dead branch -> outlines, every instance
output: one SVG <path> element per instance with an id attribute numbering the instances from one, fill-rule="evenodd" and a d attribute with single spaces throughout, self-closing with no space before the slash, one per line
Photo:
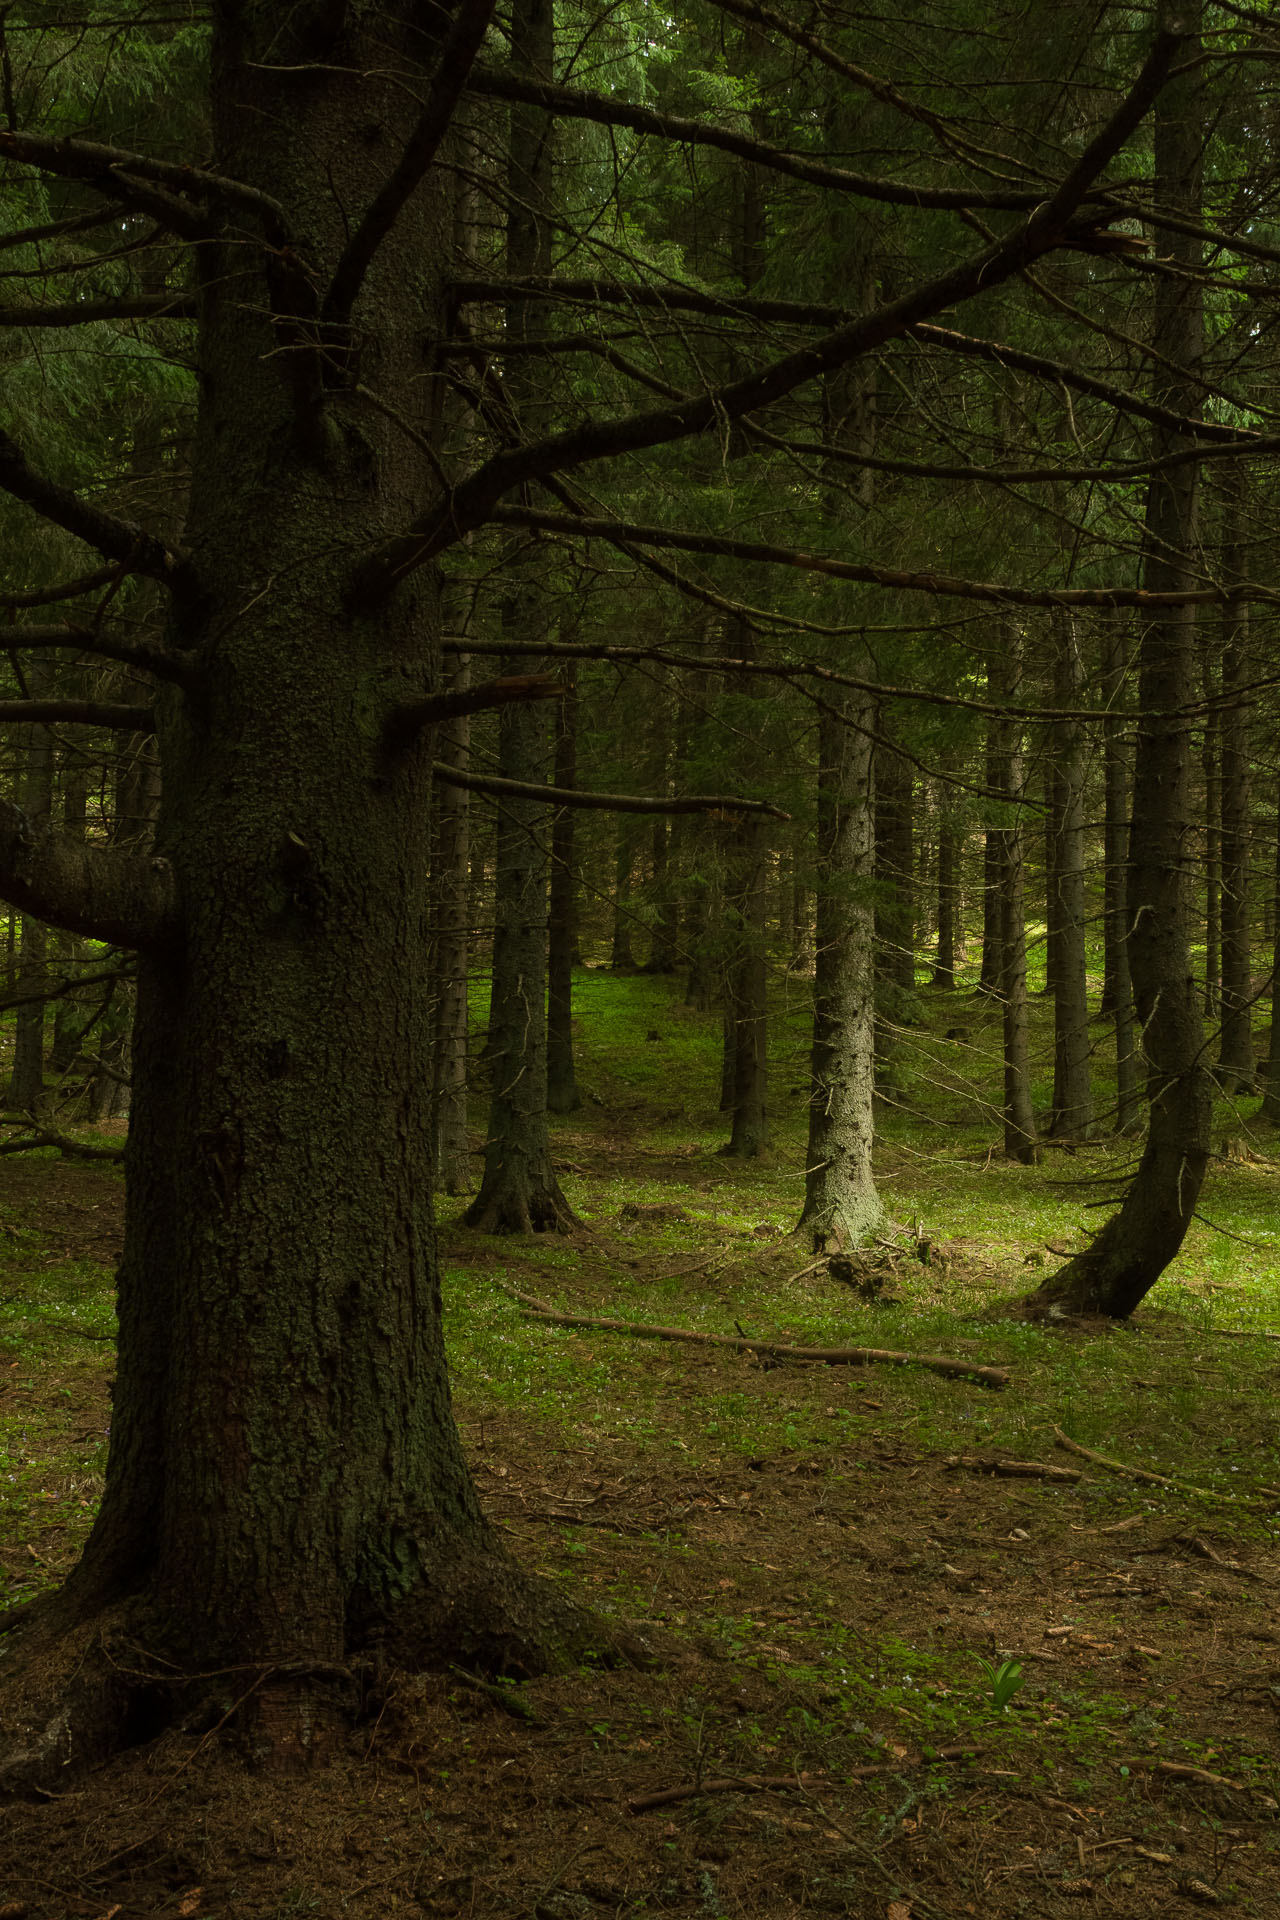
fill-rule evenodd
<path id="1" fill-rule="evenodd" d="M 1006 1370 L 942 1356 L 858 1347 L 814 1348 L 751 1339 L 747 1337 L 704 1333 L 687 1329 L 560 1312 L 544 1302 L 514 1289 L 504 1289 L 530 1313 L 553 1324 L 619 1332 L 629 1336 L 708 1345 L 772 1357 L 831 1365 L 916 1365 L 947 1376 L 971 1379 L 994 1389 L 1007 1385 L 1009 1376 Z"/>
<path id="2" fill-rule="evenodd" d="M 1248 1502 L 1249 1496 L 1225 1490 L 1221 1491 L 1195 1486 L 1152 1471 L 1129 1465 L 1091 1450 L 1070 1439 L 1056 1425 L 1053 1430 L 1057 1446 L 1067 1451 L 1112 1471 L 1142 1483 L 1167 1487 L 1177 1492 L 1237 1503 Z"/>
<path id="3" fill-rule="evenodd" d="M 946 1469 L 960 1468 L 994 1475 L 998 1477 L 1031 1478 L 1063 1483 L 1077 1483 L 1082 1477 L 1081 1471 L 1038 1461 L 1009 1459 L 996 1456 L 974 1456 L 952 1455 L 942 1463 Z"/>
<path id="4" fill-rule="evenodd" d="M 42 1148 L 55 1147 L 66 1156 L 100 1160 L 121 1161 L 124 1157 L 124 1148 L 89 1146 L 57 1132 L 46 1129 L 28 1117 L 23 1122 L 30 1130 L 25 1136 L 0 1143 L 0 1155 L 36 1150 Z"/>
<path id="5" fill-rule="evenodd" d="M 634 796 L 555 787 L 485 775 L 465 774 L 444 763 L 432 762 L 432 775 L 437 782 L 473 791 L 538 801 L 544 804 L 621 812 L 678 814 L 700 812 L 732 814 L 762 814 L 788 822 L 792 816 L 769 802 L 730 796 Z"/>
<path id="6" fill-rule="evenodd" d="M 707 1794 L 793 1790 L 806 1791 L 811 1780 L 826 1777 L 806 1773 L 772 1776 L 754 1774 L 735 1777 L 717 1777 L 628 1799 L 627 1810 L 633 1814 L 673 1804 Z M 905 1768 L 980 1757 L 983 1749 L 972 1746 L 956 1746 L 891 1762 L 870 1764 L 849 1769 L 844 1777 L 851 1779 L 865 1779 L 888 1773 L 896 1774 Z"/>
<path id="7" fill-rule="evenodd" d="M 512 703 L 562 697 L 565 691 L 564 683 L 546 675 L 534 674 L 502 677 L 460 690 L 439 693 L 401 706 L 390 715 L 384 730 L 389 744 L 400 746 L 409 744 L 425 726 L 439 724 L 467 714 Z"/>

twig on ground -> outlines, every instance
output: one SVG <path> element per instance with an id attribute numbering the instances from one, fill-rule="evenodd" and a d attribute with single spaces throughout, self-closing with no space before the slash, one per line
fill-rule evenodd
<path id="1" fill-rule="evenodd" d="M 946 1376 L 971 1379 L 997 1389 L 1008 1384 L 1008 1371 L 944 1356 L 857 1347 L 839 1348 L 811 1348 L 726 1335 L 704 1333 L 687 1329 L 563 1312 L 538 1299 L 514 1289 L 504 1288 L 526 1311 L 552 1324 L 618 1332 L 630 1337 L 649 1338 L 706 1345 L 756 1353 L 770 1357 L 833 1365 L 915 1365 Z"/>

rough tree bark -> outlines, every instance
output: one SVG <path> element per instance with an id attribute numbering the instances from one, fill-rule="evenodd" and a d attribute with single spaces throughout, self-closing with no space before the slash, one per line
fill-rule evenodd
<path id="1" fill-rule="evenodd" d="M 874 753 L 871 731 L 874 707 L 869 701 L 841 713 L 823 709 L 819 722 L 817 857 L 820 872 L 805 1202 L 798 1226 L 811 1232 L 815 1251 L 858 1245 L 872 1233 L 884 1214 L 872 1174 L 875 1015 L 872 773 Z"/>
<path id="2" fill-rule="evenodd" d="M 355 591 L 357 560 L 417 513 L 424 483 L 415 443 L 380 411 L 351 401 L 333 427 L 322 406 L 325 351 L 342 360 L 345 324 L 319 335 L 306 303 L 347 252 L 351 209 L 370 205 L 423 112 L 397 71 L 435 63 L 437 28 L 406 4 L 349 29 L 338 64 L 327 64 L 318 10 L 215 9 L 213 138 L 219 170 L 283 207 L 304 276 L 291 284 L 280 244 L 247 245 L 244 205 L 217 206 L 198 254 L 201 382 L 192 494 L 169 640 L 195 663 L 188 692 L 162 695 L 156 719 L 164 780 L 150 861 L 95 850 L 83 878 L 100 929 L 141 949 L 117 1371 L 105 1496 L 82 1558 L 59 1595 L 16 1630 L 27 1644 L 62 1634 L 69 1679 L 47 1724 L 32 1693 L 4 1715 L 25 1751 L 25 1774 L 60 1770 L 69 1748 L 128 1737 L 130 1687 L 112 1667 L 89 1702 L 96 1647 L 113 1626 L 159 1656 L 147 1693 L 153 1716 L 187 1698 L 178 1670 L 260 1665 L 264 1684 L 251 1697 L 261 1744 L 281 1756 L 319 1743 L 351 1649 L 375 1636 L 519 1669 L 553 1657 L 565 1613 L 517 1575 L 480 1512 L 449 1407 L 430 1194 L 431 1041 L 427 1005 L 430 742 L 389 743 L 386 723 L 405 699 L 438 686 L 437 582 L 429 569 L 374 605 Z M 424 393 L 422 335 L 443 325 L 443 195 L 429 180 L 412 197 L 370 261 L 357 307 L 363 380 L 389 392 Z M 1 849 L 6 888 L 22 905 L 38 887 L 49 917 L 84 924 L 58 849 L 34 839 L 26 856 Z M 321 61 L 300 85 L 293 66 Z"/>

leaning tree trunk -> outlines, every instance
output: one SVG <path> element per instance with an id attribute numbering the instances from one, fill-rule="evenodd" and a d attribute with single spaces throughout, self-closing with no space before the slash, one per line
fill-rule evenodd
<path id="1" fill-rule="evenodd" d="M 884 1215 L 872 1173 L 875 1014 L 874 913 L 871 891 L 874 851 L 872 706 L 866 702 L 841 714 L 824 706 L 819 722 L 817 857 L 820 871 L 805 1203 L 798 1225 L 812 1234 L 815 1251 L 857 1246 L 871 1234 Z"/>
<path id="2" fill-rule="evenodd" d="M 1130 964 L 1148 1071 L 1150 1119 L 1141 1162 L 1121 1206 L 1086 1249 L 1048 1278 L 1027 1303 L 1035 1312 L 1129 1315 L 1179 1250 L 1194 1213 L 1208 1160 L 1212 1090 L 1204 1055 L 1200 999 L 1190 962 L 1190 888 L 1193 853 L 1190 714 L 1198 693 L 1195 609 L 1175 604 L 1149 612 L 1141 640 L 1139 705 L 1128 898 Z M 1200 244 L 1188 236 L 1174 236 L 1169 250 L 1188 272 L 1156 281 L 1154 344 L 1166 369 L 1159 396 L 1164 405 L 1186 415 L 1195 412 L 1199 395 L 1194 377 L 1202 349 L 1202 290 L 1194 275 Z M 1197 465 L 1188 461 L 1154 474 L 1148 490 L 1143 582 L 1151 591 L 1176 594 L 1195 584 Z M 1202 137 L 1198 69 L 1191 61 L 1160 96 L 1155 116 L 1155 192 L 1191 224 L 1198 218 Z M 1153 434 L 1155 457 L 1186 451 L 1185 436 L 1160 427 Z"/>

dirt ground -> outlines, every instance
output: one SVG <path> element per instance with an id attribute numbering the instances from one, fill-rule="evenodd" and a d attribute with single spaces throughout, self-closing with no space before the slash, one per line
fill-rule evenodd
<path id="1" fill-rule="evenodd" d="M 125 1920 L 154 1915 L 253 1920 L 300 1914 L 573 1920 L 646 1914 L 728 1920 L 832 1914 L 911 1920 L 1096 1912 L 1132 1920 L 1214 1906 L 1280 1916 L 1277 1714 L 1280 1708 L 1279 1556 L 1260 1533 L 1201 1509 L 1172 1510 L 1058 1452 L 1042 1462 L 1082 1471 L 1078 1482 L 1000 1476 L 993 1455 L 926 1450 L 894 1433 L 893 1383 L 881 1371 L 836 1383 L 831 1369 L 772 1367 L 715 1349 L 663 1347 L 672 1392 L 840 1397 L 839 1442 L 704 1465 L 616 1422 L 594 1443 L 557 1437 L 516 1407 L 480 1418 L 461 1395 L 461 1421 L 483 1497 L 520 1558 L 659 1638 L 661 1663 L 500 1686 L 460 1672 L 404 1677 L 374 1703 L 332 1764 L 302 1778 L 257 1775 L 217 1730 L 165 1732 L 60 1791 L 0 1808 L 0 1920 Z M 8 1197 L 36 1213 L 54 1258 L 108 1258 L 118 1229 L 119 1181 L 98 1168 L 5 1171 Z M 106 1423 L 106 1375 L 73 1369 L 71 1424 L 79 1434 Z M 1004 1706 L 996 1698 L 1003 1662 L 1016 1660 L 1023 1684 Z M 26 1390 L 0 1357 L 0 1412 Z M 519 1285 L 520 1250 L 503 1251 L 508 1281 Z M 586 1284 L 582 1304 L 599 1312 L 602 1294 Z"/>

